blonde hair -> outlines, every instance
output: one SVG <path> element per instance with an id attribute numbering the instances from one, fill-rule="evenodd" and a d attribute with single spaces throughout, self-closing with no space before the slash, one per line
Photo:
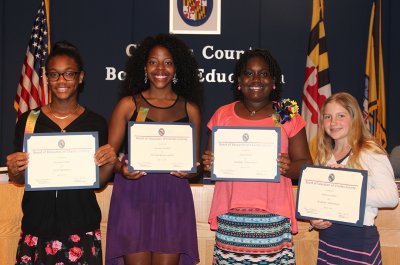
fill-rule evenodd
<path id="1" fill-rule="evenodd" d="M 318 122 L 317 145 L 317 150 L 315 164 L 320 165 L 326 165 L 332 155 L 332 152 L 335 145 L 334 141 L 325 131 L 323 124 L 323 117 L 327 104 L 332 103 L 337 103 L 347 110 L 352 118 L 352 122 L 347 137 L 348 143 L 351 147 L 351 154 L 347 163 L 347 166 L 352 168 L 361 169 L 360 155 L 362 151 L 371 151 L 380 154 L 387 154 L 384 148 L 379 145 L 368 130 L 364 123 L 361 111 L 357 100 L 351 95 L 345 92 L 341 92 L 332 95 L 325 101 L 321 108 Z"/>

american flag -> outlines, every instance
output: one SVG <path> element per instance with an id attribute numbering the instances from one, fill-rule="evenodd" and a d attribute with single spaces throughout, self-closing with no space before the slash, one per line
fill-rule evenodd
<path id="1" fill-rule="evenodd" d="M 18 117 L 27 110 L 33 109 L 48 104 L 48 93 L 47 84 L 44 79 L 45 75 L 44 65 L 49 52 L 48 42 L 49 38 L 47 21 L 45 0 L 42 0 L 41 6 L 37 12 L 33 26 L 22 69 L 21 76 L 18 83 L 17 92 L 14 103 L 14 108 L 16 109 Z"/>

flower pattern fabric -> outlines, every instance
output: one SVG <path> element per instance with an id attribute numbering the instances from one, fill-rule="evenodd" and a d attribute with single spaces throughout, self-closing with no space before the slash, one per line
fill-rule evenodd
<path id="1" fill-rule="evenodd" d="M 15 265 L 64 265 L 68 264 L 85 265 L 102 265 L 101 234 L 98 228 L 97 230 L 88 232 L 84 234 L 76 234 L 49 240 L 21 232 L 21 236 L 19 241 Z"/>

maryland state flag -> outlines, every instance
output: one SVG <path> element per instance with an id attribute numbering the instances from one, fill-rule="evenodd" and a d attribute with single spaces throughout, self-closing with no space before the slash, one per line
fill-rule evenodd
<path id="1" fill-rule="evenodd" d="M 194 21 L 204 19 L 206 16 L 207 0 L 182 0 L 183 2 L 183 13 L 185 17 L 189 19 Z"/>
<path id="2" fill-rule="evenodd" d="M 328 56 L 324 23 L 323 16 L 323 0 L 313 0 L 313 10 L 312 15 L 311 30 L 309 38 L 308 53 L 306 67 L 305 80 L 302 101 L 302 117 L 307 121 L 306 129 L 307 137 L 312 157 L 314 160 L 317 149 L 317 134 L 319 111 L 327 97 L 331 96 L 331 88 L 329 76 L 329 69 Z"/>
<path id="3" fill-rule="evenodd" d="M 368 44 L 366 60 L 366 66 L 365 70 L 366 80 L 365 95 L 363 103 L 363 112 L 366 124 L 369 128 L 371 133 L 375 136 L 377 140 L 385 149 L 387 145 L 386 128 L 386 102 L 385 95 L 384 72 L 381 38 L 381 0 L 374 0 L 372 6 L 370 22 Z"/>

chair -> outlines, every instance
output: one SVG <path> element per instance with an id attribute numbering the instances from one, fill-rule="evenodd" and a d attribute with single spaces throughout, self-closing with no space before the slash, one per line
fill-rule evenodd
<path id="1" fill-rule="evenodd" d="M 393 168 L 394 174 L 396 179 L 400 179 L 400 145 L 395 147 L 394 147 L 391 152 L 389 158 Z"/>

